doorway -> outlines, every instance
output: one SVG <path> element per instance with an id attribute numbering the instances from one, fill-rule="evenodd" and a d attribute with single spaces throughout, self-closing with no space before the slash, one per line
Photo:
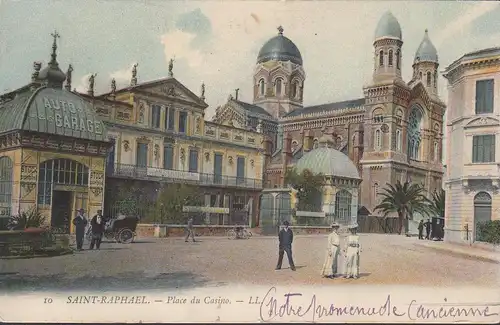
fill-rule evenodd
<path id="1" fill-rule="evenodd" d="M 62 233 L 69 234 L 70 232 L 71 213 L 72 207 L 72 192 L 66 191 L 53 191 L 51 225 L 52 227 L 61 229 Z"/>

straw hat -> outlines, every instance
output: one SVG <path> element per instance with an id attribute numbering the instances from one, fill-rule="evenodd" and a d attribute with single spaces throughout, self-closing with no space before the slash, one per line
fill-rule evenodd
<path id="1" fill-rule="evenodd" d="M 340 226 L 338 223 L 334 222 L 331 224 L 331 228 L 339 228 Z"/>

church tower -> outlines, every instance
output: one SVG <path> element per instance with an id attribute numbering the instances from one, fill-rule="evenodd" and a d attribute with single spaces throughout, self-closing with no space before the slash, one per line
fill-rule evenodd
<path id="1" fill-rule="evenodd" d="M 428 94 L 434 97 L 438 97 L 438 67 L 439 67 L 437 50 L 430 40 L 427 28 L 425 31 L 424 37 L 416 52 L 413 65 L 413 74 L 412 79 L 409 84 L 411 88 L 420 81 L 428 92 Z"/>
<path id="2" fill-rule="evenodd" d="M 402 63 L 402 47 L 403 43 L 401 27 L 398 21 L 391 12 L 386 12 L 380 19 L 376 28 L 373 45 L 374 49 L 374 61 L 373 76 L 371 82 L 364 87 L 365 103 L 366 112 L 364 121 L 363 148 L 363 155 L 360 163 L 362 170 L 363 179 L 361 191 L 361 205 L 365 206 L 371 213 L 379 201 L 378 191 L 388 183 L 395 183 L 398 165 L 406 164 L 406 157 L 404 149 L 404 116 L 410 95 L 410 89 L 401 77 Z"/>
<path id="3" fill-rule="evenodd" d="M 283 35 L 284 29 L 280 26 L 278 29 L 278 35 L 272 38 L 266 42 L 259 52 L 256 65 L 253 79 L 254 89 L 254 96 L 253 103 L 262 107 L 272 115 L 277 118 L 282 116 L 292 111 L 303 107 L 303 95 L 305 75 L 301 53 L 297 47 L 290 39 Z"/>

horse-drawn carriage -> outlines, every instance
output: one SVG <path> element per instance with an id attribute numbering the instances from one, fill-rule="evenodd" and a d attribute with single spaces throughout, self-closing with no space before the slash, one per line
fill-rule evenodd
<path id="1" fill-rule="evenodd" d="M 119 243 L 124 243 L 126 244 L 131 243 L 134 241 L 136 234 L 136 230 L 139 219 L 139 217 L 131 216 L 120 215 L 106 221 L 105 228 L 103 235 L 106 239 L 115 241 Z M 87 231 L 86 236 L 89 241 L 92 239 L 92 231 L 90 225 Z"/>

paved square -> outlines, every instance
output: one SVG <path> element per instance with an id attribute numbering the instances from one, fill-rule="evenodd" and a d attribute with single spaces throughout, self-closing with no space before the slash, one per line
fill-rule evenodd
<path id="1" fill-rule="evenodd" d="M 56 290 L 95 289 L 99 290 L 128 289 L 155 289 L 192 288 L 204 286 L 221 286 L 240 283 L 245 284 L 281 285 L 294 284 L 316 284 L 333 285 L 349 283 L 358 284 L 386 284 L 434 286 L 454 286 L 458 285 L 491 286 L 499 281 L 499 264 L 466 257 L 415 245 L 416 239 L 393 235 L 361 234 L 362 252 L 360 266 L 361 278 L 357 280 L 336 279 L 332 280 L 321 278 L 319 273 L 323 262 L 327 237 L 323 235 L 296 236 L 293 246 L 294 259 L 297 266 L 297 272 L 289 271 L 286 256 L 281 271 L 274 271 L 277 259 L 277 237 L 254 237 L 247 240 L 230 240 L 226 238 L 202 237 L 195 243 L 185 243 L 183 238 L 153 239 L 140 239 L 135 243 L 127 245 L 104 242 L 100 251 L 85 251 L 65 256 L 46 258 L 16 259 L 0 259 L 0 290 L 12 289 L 39 290 Z"/>

